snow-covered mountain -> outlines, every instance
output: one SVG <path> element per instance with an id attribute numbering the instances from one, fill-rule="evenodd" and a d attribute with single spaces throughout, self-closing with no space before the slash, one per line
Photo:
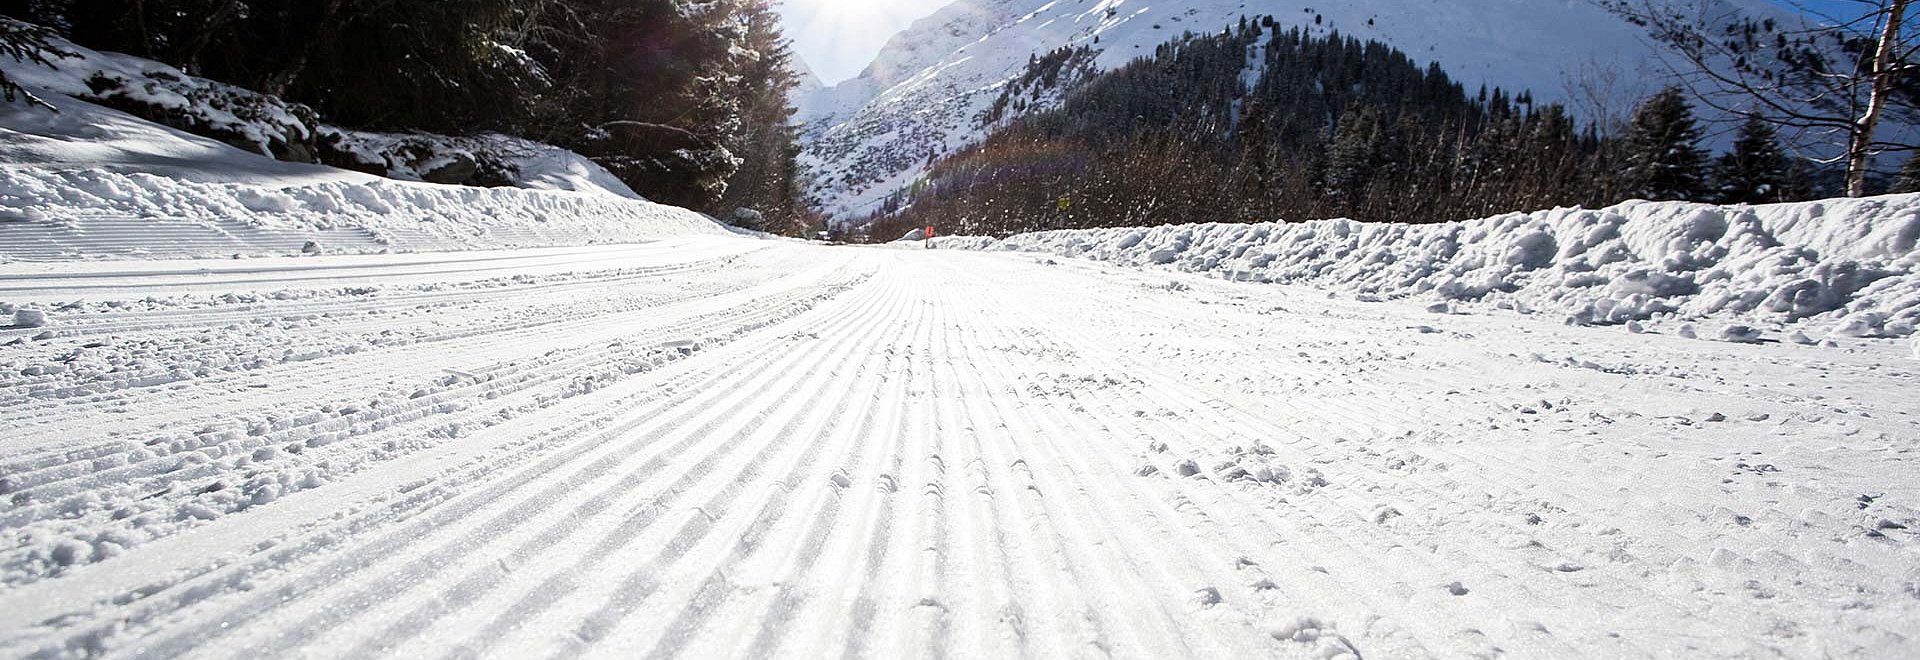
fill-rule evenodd
<path id="1" fill-rule="evenodd" d="M 826 87 L 824 82 L 805 59 L 796 55 L 791 61 L 791 65 L 798 79 L 798 85 L 793 92 L 803 99 Z"/>
<path id="2" fill-rule="evenodd" d="M 1243 16 L 1271 15 L 1285 27 L 1301 26 L 1322 34 L 1333 31 L 1388 43 L 1415 57 L 1437 62 L 1471 88 L 1482 84 L 1532 91 L 1540 101 L 1571 101 L 1576 113 L 1593 114 L 1589 96 L 1604 96 L 1618 111 L 1659 85 L 1666 69 L 1661 51 L 1639 26 L 1587 0 L 1346 0 L 959 0 L 896 35 L 860 77 L 806 94 L 799 100 L 806 144 L 804 162 L 814 178 L 813 191 L 831 215 L 843 219 L 857 217 L 922 173 L 931 155 L 951 151 L 983 136 L 979 118 L 1007 82 L 1020 74 L 1031 56 L 1069 45 L 1096 49 L 1099 69 L 1115 68 L 1186 32 L 1215 31 L 1235 23 Z M 1763 0 L 1720 0 L 1720 14 L 1791 23 L 1799 18 Z"/>

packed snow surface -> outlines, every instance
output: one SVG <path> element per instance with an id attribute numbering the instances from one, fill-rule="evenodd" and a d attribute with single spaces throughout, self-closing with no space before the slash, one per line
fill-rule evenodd
<path id="1" fill-rule="evenodd" d="M 1637 334 L 1490 309 L 1431 314 L 1428 300 L 1367 302 L 1309 287 L 1252 283 L 1034 254 L 828 246 L 688 235 L 645 244 L 456 253 L 0 264 L 0 312 L 44 311 L 44 325 L 0 330 L 0 656 L 243 657 L 1358 657 L 1897 657 L 1909 653 L 1920 610 L 1920 483 L 1912 478 L 1920 365 L 1903 341 L 1839 336 L 1829 345 L 1709 342 L 1656 326 Z M 1314 225 L 1314 232 L 1452 233 L 1478 260 L 1538 274 L 1596 226 L 1616 229 L 1586 250 L 1657 243 L 1667 259 L 1702 258 L 1721 244 L 1703 235 L 1681 244 L 1635 223 L 1549 213 L 1446 230 Z M 1839 250 L 1866 264 L 1896 252 L 1878 220 L 1847 232 L 1812 221 L 1768 225 L 1767 236 Z M 1555 246 L 1506 231 L 1535 221 Z"/>
<path id="2" fill-rule="evenodd" d="M 1370 299 L 1415 297 L 1442 303 L 1434 311 L 1449 311 L 1448 302 L 1471 303 L 1549 316 L 1575 324 L 1619 325 L 1653 321 L 1675 324 L 1705 320 L 1765 325 L 1724 334 L 1731 340 L 1784 339 L 1798 331 L 1802 336 L 1899 337 L 1913 335 L 1920 317 L 1920 195 L 1757 206 L 1723 207 L 1697 204 L 1632 202 L 1601 210 L 1564 209 L 1443 224 L 1371 224 L 1342 220 L 1241 225 L 1215 224 L 1039 232 L 1005 238 L 940 238 L 941 247 L 1038 252 L 1207 274 L 1231 280 L 1304 284 Z"/>
<path id="3" fill-rule="evenodd" d="M 595 189 L 578 192 L 433 186 L 279 162 L 60 96 L 61 115 L 0 114 L 0 120 L 0 657 L 1316 657 L 1894 657 L 1908 652 L 1920 607 L 1920 483 L 1912 479 L 1920 357 L 1913 330 L 1917 197 L 1742 208 L 1642 204 L 1419 227 L 1346 223 L 1188 227 L 933 241 L 933 246 L 1044 250 L 1116 263 L 1012 252 L 835 247 L 733 236 L 702 216 Z"/>

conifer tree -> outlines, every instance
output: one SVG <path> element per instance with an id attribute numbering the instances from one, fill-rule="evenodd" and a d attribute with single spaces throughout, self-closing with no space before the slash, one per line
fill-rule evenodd
<path id="1" fill-rule="evenodd" d="M 1348 111 L 1342 119 L 1332 141 L 1327 148 L 1327 166 L 1324 183 L 1326 194 L 1332 201 L 1348 209 L 1358 206 L 1378 166 L 1378 145 L 1382 128 L 1378 114 L 1373 108 L 1360 108 Z"/>
<path id="2" fill-rule="evenodd" d="M 737 84 L 742 107 L 742 128 L 726 146 L 743 160 L 717 210 L 727 215 L 740 208 L 753 209 L 767 216 L 770 230 L 796 234 L 806 228 L 791 226 L 800 215 L 798 172 L 798 131 L 791 121 L 796 110 L 790 105 L 789 92 L 800 83 L 792 64 L 791 47 L 780 31 L 779 19 L 770 0 L 749 0 L 742 9 L 744 26 Z"/>
<path id="3" fill-rule="evenodd" d="M 1750 115 L 1741 125 L 1731 151 L 1721 156 L 1714 165 L 1713 174 L 1716 201 L 1729 204 L 1740 203 L 1756 204 L 1790 201 L 1797 187 L 1794 180 L 1796 172 L 1792 162 L 1782 150 L 1772 124 L 1759 117 Z"/>
<path id="4" fill-rule="evenodd" d="M 311 106 L 328 124 L 357 129 L 465 134 L 495 131 L 554 144 L 584 153 L 650 199 L 717 212 L 738 167 L 754 169 L 746 180 L 755 208 L 798 204 L 789 188 L 796 151 L 785 97 L 793 80 L 770 0 L 78 0 L 0 0 L 0 14 L 48 27 L 82 46 L 149 57 L 206 77 Z"/>
<path id="5" fill-rule="evenodd" d="M 1656 94 L 1640 107 L 1633 118 L 1626 137 L 1626 176 L 1629 183 L 1628 193 L 1636 197 L 1654 200 L 1688 200 L 1700 198 L 1704 190 L 1706 156 L 1699 146 L 1701 131 L 1695 121 L 1692 108 L 1683 90 L 1672 86 Z"/>
<path id="6" fill-rule="evenodd" d="M 1909 157 L 1895 177 L 1890 186 L 1889 193 L 1900 194 L 1920 192 L 1920 153 Z"/>
<path id="7" fill-rule="evenodd" d="M 0 65 L 9 62 L 34 66 L 51 64 L 48 57 L 62 54 L 49 43 L 49 31 L 45 28 L 15 21 L 0 17 Z M 57 109 L 8 78 L 4 69 L 0 69 L 0 95 L 8 104 L 20 99 L 47 110 L 57 112 Z"/>

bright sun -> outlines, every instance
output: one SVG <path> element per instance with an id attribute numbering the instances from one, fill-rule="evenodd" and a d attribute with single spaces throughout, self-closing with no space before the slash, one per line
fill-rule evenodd
<path id="1" fill-rule="evenodd" d="M 937 10 L 944 3 L 940 0 L 785 0 L 781 8 L 788 34 L 794 41 L 796 50 L 826 83 L 830 84 L 855 76 L 872 60 L 890 37 L 915 19 Z"/>

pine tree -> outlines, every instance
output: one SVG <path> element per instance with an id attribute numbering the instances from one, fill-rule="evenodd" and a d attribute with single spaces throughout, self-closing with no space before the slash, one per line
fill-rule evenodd
<path id="1" fill-rule="evenodd" d="M 1916 154 L 1907 160 L 1894 179 L 1888 193 L 1900 194 L 1920 192 L 1920 154 Z"/>
<path id="2" fill-rule="evenodd" d="M 780 31 L 779 19 L 770 0 L 750 0 L 742 9 L 745 28 L 741 42 L 737 87 L 742 109 L 742 128 L 726 146 L 743 160 L 717 210 L 726 215 L 740 208 L 753 209 L 767 216 L 770 231 L 794 235 L 810 229 L 804 221 L 799 195 L 798 168 L 798 129 L 791 121 L 796 110 L 790 105 L 789 92 L 800 83 L 793 67 L 790 46 Z"/>
<path id="3" fill-rule="evenodd" d="M 60 50 L 53 47 L 49 41 L 50 32 L 45 28 L 0 17 L 0 58 L 8 58 L 13 62 L 32 66 L 52 64 L 48 57 L 64 54 Z M 23 98 L 27 103 L 58 113 L 56 108 L 8 78 L 4 70 L 0 68 L 0 95 L 8 104 Z"/>
<path id="4" fill-rule="evenodd" d="M 1326 196 L 1344 211 L 1349 212 L 1360 204 L 1379 164 L 1379 144 L 1382 130 L 1378 112 L 1369 107 L 1351 109 L 1342 117 L 1333 139 L 1327 146 L 1326 159 L 1327 164 L 1323 184 Z"/>
<path id="5" fill-rule="evenodd" d="M 1716 201 L 1729 204 L 1740 203 L 1756 204 L 1790 201 L 1796 188 L 1794 180 L 1796 172 L 1792 162 L 1782 150 L 1773 125 L 1758 116 L 1750 116 L 1742 123 L 1731 151 L 1718 159 L 1714 167 Z"/>
<path id="6" fill-rule="evenodd" d="M 1600 206 L 1622 200 L 1620 143 L 1581 126 L 1562 106 L 1541 103 L 1531 92 L 1488 88 L 1473 97 L 1441 69 L 1375 42 L 1289 30 L 1255 31 L 1251 29 L 1181 38 L 1155 48 L 1155 55 L 1094 76 L 1067 90 L 1057 108 L 996 121 L 983 141 L 929 162 L 928 176 L 877 214 L 874 236 L 889 240 L 930 221 L 968 224 L 963 232 L 999 234 L 1065 226 L 1128 226 L 1211 218 L 1238 221 L 1344 216 L 1366 221 L 1438 222 L 1518 209 L 1569 205 Z M 1261 42 L 1265 64 L 1256 80 L 1245 80 L 1248 51 Z M 1050 57 L 1034 57 L 1021 80 L 1045 77 Z M 1071 198 L 1071 212 L 1059 212 L 1062 198 Z"/>
<path id="7" fill-rule="evenodd" d="M 1640 107 L 1633 118 L 1625 141 L 1626 157 L 1626 177 L 1629 183 L 1628 193 L 1636 197 L 1654 200 L 1686 200 L 1703 197 L 1706 156 L 1699 146 L 1701 131 L 1695 121 L 1690 103 L 1681 89 L 1672 86 L 1656 94 Z"/>

